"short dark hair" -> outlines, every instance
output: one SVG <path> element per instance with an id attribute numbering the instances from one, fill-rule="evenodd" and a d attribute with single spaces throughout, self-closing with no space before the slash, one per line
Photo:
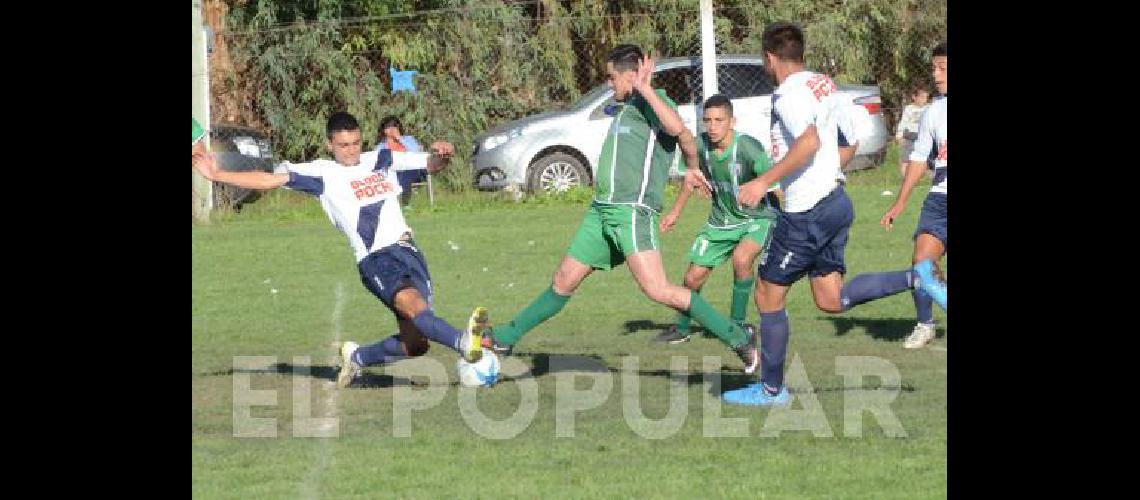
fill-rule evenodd
<path id="1" fill-rule="evenodd" d="M 404 130 L 401 122 L 399 118 L 393 115 L 390 115 L 385 117 L 381 120 L 379 129 L 382 133 L 384 129 L 391 127 L 395 127 L 399 130 L 400 134 L 404 134 Z"/>
<path id="2" fill-rule="evenodd" d="M 931 92 L 931 85 L 929 81 L 924 78 L 918 78 L 913 81 L 910 88 L 910 93 L 913 94 L 919 91 Z"/>
<path id="3" fill-rule="evenodd" d="M 640 63 L 644 56 L 642 51 L 637 45 L 629 44 L 622 44 L 613 48 L 606 57 L 606 62 L 612 63 L 616 71 L 623 72 L 632 70 L 636 71 Z"/>
<path id="4" fill-rule="evenodd" d="M 331 140 L 333 135 L 337 132 L 359 130 L 360 128 L 358 121 L 349 113 L 341 111 L 334 113 L 329 117 L 326 128 L 327 138 Z"/>
<path id="5" fill-rule="evenodd" d="M 774 54 L 780 61 L 803 62 L 805 44 L 803 31 L 796 24 L 784 22 L 769 24 L 765 29 L 762 36 L 762 48 L 764 52 Z"/>
<path id="6" fill-rule="evenodd" d="M 946 57 L 947 55 L 947 42 L 943 41 L 934 48 L 932 53 L 932 57 L 937 57 L 941 56 Z"/>
<path id="7" fill-rule="evenodd" d="M 717 107 L 721 107 L 727 109 L 729 116 L 733 116 L 733 106 L 731 100 L 726 96 L 722 94 L 715 94 L 707 99 L 702 108 L 707 109 Z"/>

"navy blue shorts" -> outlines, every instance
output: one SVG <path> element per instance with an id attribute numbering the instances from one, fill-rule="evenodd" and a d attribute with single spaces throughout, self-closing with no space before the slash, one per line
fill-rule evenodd
<path id="1" fill-rule="evenodd" d="M 357 265 L 363 285 L 397 316 L 401 317 L 395 308 L 394 299 L 397 292 L 408 287 L 414 287 L 428 304 L 429 309 L 432 305 L 432 297 L 431 280 L 427 265 L 422 253 L 415 245 L 414 241 L 410 240 L 396 243 L 372 252 Z"/>
<path id="2" fill-rule="evenodd" d="M 808 211 L 797 213 L 780 212 L 768 246 L 761 255 L 759 266 L 759 277 L 767 282 L 788 286 L 803 277 L 806 272 L 811 277 L 825 276 L 833 272 L 845 273 L 844 252 L 849 230 L 854 218 L 853 206 L 842 186 L 838 187 Z"/>
<path id="3" fill-rule="evenodd" d="M 927 233 L 938 239 L 942 244 L 944 248 L 947 248 L 947 228 L 946 195 L 932 192 L 928 194 L 923 204 L 918 225 L 913 237 L 917 239 L 920 234 Z"/>

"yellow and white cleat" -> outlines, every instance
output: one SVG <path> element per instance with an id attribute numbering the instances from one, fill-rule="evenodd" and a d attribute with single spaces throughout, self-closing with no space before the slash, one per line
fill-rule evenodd
<path id="1" fill-rule="evenodd" d="M 482 343 L 482 338 L 483 334 L 490 326 L 489 314 L 486 307 L 476 307 L 472 312 L 468 322 L 467 329 L 460 341 L 460 354 L 467 362 L 474 363 L 481 359 L 483 350 Z"/>

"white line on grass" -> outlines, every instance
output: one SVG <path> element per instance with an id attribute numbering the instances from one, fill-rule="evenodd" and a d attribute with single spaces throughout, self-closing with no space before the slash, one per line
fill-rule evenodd
<path id="1" fill-rule="evenodd" d="M 306 499 L 316 499 L 320 497 L 318 490 L 322 473 L 327 468 L 331 453 L 331 446 L 329 438 L 321 438 L 321 444 L 314 465 L 307 475 L 302 487 L 301 498 Z M 327 435 L 337 423 L 337 396 L 338 392 L 335 388 L 335 381 L 328 381 L 321 385 L 326 393 L 325 404 L 325 416 L 327 420 L 322 424 L 321 435 Z M 343 282 L 338 282 L 335 291 L 336 301 L 332 315 L 332 328 L 334 339 L 332 344 L 334 351 L 339 355 L 339 347 L 341 340 L 341 319 L 344 306 L 345 295 Z"/>

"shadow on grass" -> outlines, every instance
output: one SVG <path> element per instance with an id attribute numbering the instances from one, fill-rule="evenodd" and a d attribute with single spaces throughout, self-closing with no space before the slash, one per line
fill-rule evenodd
<path id="1" fill-rule="evenodd" d="M 816 319 L 830 321 L 836 329 L 835 336 L 841 336 L 845 335 L 855 328 L 863 328 L 869 337 L 876 340 L 893 341 L 902 341 L 911 333 L 916 323 L 915 319 L 884 318 L 857 318 L 834 316 L 821 316 Z M 936 338 L 942 338 L 945 334 L 945 330 L 937 327 Z"/>
<path id="2" fill-rule="evenodd" d="M 515 376 L 503 376 L 499 383 L 512 382 L 529 378 L 535 379 L 562 373 L 606 373 L 621 375 L 623 370 L 607 365 L 601 357 L 596 355 L 576 355 L 537 353 L 517 353 L 518 358 L 530 358 L 531 368 L 528 372 Z M 719 372 L 711 373 L 695 371 L 677 372 L 667 369 L 641 369 L 634 371 L 639 377 L 657 377 L 681 382 L 691 386 L 709 383 L 709 394 L 719 397 L 722 392 L 743 387 L 756 382 L 758 376 L 745 374 L 739 369 L 722 365 Z M 238 373 L 307 376 L 318 380 L 335 381 L 341 367 L 328 365 L 295 365 L 288 363 L 277 363 L 262 369 L 233 368 L 211 372 L 202 373 L 201 376 L 231 376 Z M 365 369 L 354 381 L 350 387 L 366 389 L 388 388 L 398 386 L 426 387 L 430 385 L 428 376 L 406 378 L 371 372 Z M 835 386 L 813 387 L 809 390 L 793 387 L 789 389 L 791 393 L 820 393 L 877 390 L 894 390 L 912 393 L 918 389 L 908 383 L 901 386 L 885 386 L 872 384 L 857 387 Z M 458 381 L 452 380 L 445 385 L 458 386 Z"/>

